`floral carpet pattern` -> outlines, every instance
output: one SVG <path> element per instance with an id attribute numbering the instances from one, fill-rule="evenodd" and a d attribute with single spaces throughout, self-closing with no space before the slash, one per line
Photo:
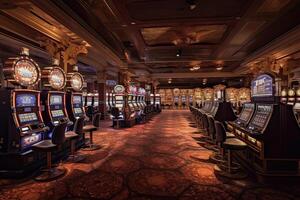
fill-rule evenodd
<path id="1" fill-rule="evenodd" d="M 209 157 L 212 152 L 199 145 L 194 138 L 198 135 L 190 112 L 186 110 L 165 110 L 160 114 L 155 116 L 147 123 L 119 130 L 110 128 L 111 122 L 105 121 L 99 131 L 94 133 L 94 142 L 101 145 L 101 149 L 91 152 L 80 152 L 88 157 L 81 163 L 71 164 L 63 162 L 63 166 L 69 170 L 65 176 L 55 181 L 44 183 L 35 182 L 31 177 L 24 180 L 0 180 L 0 200 L 34 200 L 39 199 L 44 200 L 67 199 L 105 199 L 120 200 L 124 199 L 141 200 L 171 200 L 175 199 L 182 200 L 229 200 L 233 199 L 250 200 L 283 200 L 300 199 L 300 185 L 287 184 L 281 185 L 269 185 L 258 183 L 251 177 L 241 180 L 231 180 L 218 177 L 214 174 L 214 164 L 209 161 Z"/>

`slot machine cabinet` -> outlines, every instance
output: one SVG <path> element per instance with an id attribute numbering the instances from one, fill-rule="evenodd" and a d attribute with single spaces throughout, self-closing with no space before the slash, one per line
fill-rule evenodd
<path id="1" fill-rule="evenodd" d="M 274 77 L 268 74 L 261 74 L 251 82 L 252 98 L 252 102 L 255 103 L 255 110 L 248 124 L 245 123 L 241 126 L 236 125 L 233 132 L 237 137 L 245 142 L 248 146 L 248 150 L 238 153 L 236 157 L 246 165 L 243 165 L 253 172 L 260 180 L 264 180 L 276 177 L 299 176 L 298 171 L 298 161 L 300 157 L 300 151 L 299 147 L 300 139 L 300 129 L 295 117 L 292 106 L 287 104 L 280 103 L 275 95 L 275 91 L 277 91 Z M 247 111 L 250 115 L 253 110 L 251 107 L 251 111 Z M 242 116 L 238 118 L 241 119 Z"/>
<path id="2" fill-rule="evenodd" d="M 288 103 L 287 102 L 287 89 L 283 89 L 281 92 L 280 102 L 284 104 Z"/>
<path id="3" fill-rule="evenodd" d="M 36 169 L 41 164 L 31 149 L 32 145 L 42 140 L 44 135 L 49 129 L 44 123 L 41 112 L 40 99 L 40 93 L 41 92 L 27 88 L 34 88 L 39 83 L 41 75 L 39 66 L 35 61 L 29 58 L 29 49 L 23 49 L 21 56 L 8 59 L 4 65 L 3 71 L 5 79 L 16 87 L 20 87 L 23 89 L 11 88 L 1 88 L 0 93 L 0 113 L 1 117 L 0 124 L 1 129 L 0 134 L 0 175 L 12 177 L 17 177 L 22 176 Z"/>
<path id="4" fill-rule="evenodd" d="M 81 117 L 85 117 L 85 113 L 83 105 L 82 94 L 81 89 L 82 91 L 83 85 L 83 78 L 81 74 L 77 72 L 72 72 L 74 73 L 68 73 L 67 76 L 67 87 L 68 91 L 66 94 L 66 105 L 67 111 L 69 118 L 73 123 L 74 124 L 76 120 L 77 119 Z"/>
<path id="5" fill-rule="evenodd" d="M 287 93 L 288 97 L 287 104 L 290 105 L 294 106 L 296 98 L 295 99 L 296 94 L 295 90 L 291 88 L 292 89 L 289 89 Z"/>
<path id="6" fill-rule="evenodd" d="M 153 105 L 154 105 L 154 94 L 150 94 L 150 104 Z"/>
<path id="7" fill-rule="evenodd" d="M 41 94 L 41 98 L 43 109 L 42 115 L 46 125 L 52 130 L 47 134 L 46 138 L 51 138 L 51 132 L 55 126 L 59 125 L 59 124 L 67 122 L 70 127 L 73 123 L 69 120 L 68 115 L 66 109 L 66 99 L 65 92 L 62 91 L 66 85 L 66 75 L 62 68 L 58 67 L 58 64 L 51 67 L 47 67 L 42 70 L 42 84 L 44 88 Z"/>
<path id="8" fill-rule="evenodd" d="M 119 110 L 119 116 L 121 120 L 120 121 L 120 127 L 125 127 L 126 125 L 125 121 L 127 116 L 126 117 L 125 109 L 126 97 L 126 93 L 125 89 L 123 85 L 116 85 L 114 88 L 114 104 Z M 134 121 L 132 122 L 136 121 L 134 119 L 130 121 Z M 113 121 L 113 123 L 117 123 L 114 121 Z M 112 124 L 114 125 L 116 124 Z"/>
<path id="9" fill-rule="evenodd" d="M 98 112 L 99 110 L 99 94 L 98 93 L 94 93 L 93 105 L 94 111 L 94 112 Z"/>

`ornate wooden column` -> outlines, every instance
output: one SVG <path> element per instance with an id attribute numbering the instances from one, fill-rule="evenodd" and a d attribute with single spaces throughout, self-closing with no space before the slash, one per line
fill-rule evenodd
<path id="1" fill-rule="evenodd" d="M 127 97 L 128 99 L 129 84 L 131 80 L 130 76 L 127 70 L 128 69 L 122 69 L 119 74 L 119 84 L 123 85 L 125 87 L 125 91 L 124 100 L 125 98 L 124 107 L 124 112 L 125 120 L 130 120 L 130 108 L 128 104 Z"/>
<path id="2" fill-rule="evenodd" d="M 105 70 L 101 70 L 103 71 L 97 71 L 97 80 L 95 84 L 96 85 L 95 89 L 96 89 L 98 93 L 99 103 L 99 112 L 101 112 L 101 118 L 104 119 L 105 119 L 107 111 L 106 104 L 106 83 L 107 75 Z"/>

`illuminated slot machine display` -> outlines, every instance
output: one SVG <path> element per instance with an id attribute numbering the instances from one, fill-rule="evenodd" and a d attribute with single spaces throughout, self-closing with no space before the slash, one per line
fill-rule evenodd
<path id="1" fill-rule="evenodd" d="M 144 88 L 139 87 L 138 90 L 138 100 L 139 98 L 138 103 L 139 105 L 141 110 L 143 111 L 145 107 L 145 105 L 143 103 L 143 96 L 145 93 L 143 89 Z"/>
<path id="2" fill-rule="evenodd" d="M 278 93 L 277 97 L 275 91 L 279 91 L 276 87 L 275 78 L 271 75 L 267 74 L 261 74 L 251 82 L 251 88 L 252 102 L 256 104 L 254 114 L 253 111 L 253 105 L 244 107 L 244 110 L 240 116 L 239 119 L 243 124 L 242 126 L 236 125 L 236 130 L 232 132 L 247 144 L 249 148 L 242 153 L 237 154 L 240 159 L 260 178 L 265 178 L 275 176 L 281 176 L 290 175 L 294 173 L 298 174 L 298 161 L 300 157 L 300 151 L 299 147 L 300 139 L 300 129 L 293 112 L 292 106 L 280 103 L 280 97 Z M 247 120 L 251 119 L 247 125 Z M 252 112 L 253 116 L 250 117 Z"/>
<path id="3" fill-rule="evenodd" d="M 131 113 L 135 112 L 136 109 L 134 104 L 133 101 L 134 97 L 136 90 L 135 92 L 135 87 L 131 86 L 129 86 L 129 90 L 127 99 L 130 110 Z"/>
<path id="4" fill-rule="evenodd" d="M 155 102 L 156 108 L 158 105 L 159 109 L 161 104 L 161 99 L 160 94 L 156 94 L 155 97 Z"/>
<path id="5" fill-rule="evenodd" d="M 86 97 L 86 107 L 92 106 L 93 97 L 91 93 L 88 93 Z"/>
<path id="6" fill-rule="evenodd" d="M 295 90 L 291 88 L 292 89 L 289 89 L 287 93 L 288 97 L 287 104 L 290 105 L 294 106 L 296 98 L 295 99 L 296 94 Z"/>
<path id="7" fill-rule="evenodd" d="M 58 67 L 57 61 L 56 63 L 55 61 L 54 66 L 50 67 L 45 67 L 42 71 L 42 84 L 44 88 L 41 94 L 41 98 L 43 107 L 42 115 L 46 125 L 50 127 L 50 133 L 46 135 L 51 137 L 51 132 L 55 126 L 59 125 L 59 124 L 67 122 L 70 127 L 73 123 L 69 120 L 66 108 L 66 99 L 65 92 L 62 91 L 66 85 L 66 77 L 65 73 L 62 68 Z"/>
<path id="8" fill-rule="evenodd" d="M 248 125 L 254 113 L 255 109 L 255 104 L 253 103 L 245 103 L 243 106 L 242 110 L 238 117 L 235 121 L 231 121 L 227 123 L 227 128 L 231 131 L 232 131 L 239 135 L 243 137 L 245 137 L 245 129 Z"/>
<path id="9" fill-rule="evenodd" d="M 118 108 L 120 113 L 120 117 L 124 119 L 124 115 L 125 99 L 125 90 L 124 86 L 120 85 L 116 85 L 114 88 L 114 101 L 115 107 L 117 107 Z"/>
<path id="10" fill-rule="evenodd" d="M 50 129 L 44 123 L 41 112 L 40 97 L 40 92 L 29 88 L 34 88 L 39 83 L 41 76 L 40 69 L 37 63 L 29 57 L 29 50 L 23 47 L 20 57 L 9 58 L 4 64 L 3 72 L 5 80 L 14 85 L 15 87 L 1 88 L 0 93 L 0 110 L 1 116 L 0 125 L 1 129 L 0 134 L 0 172 L 5 172 L 15 176 L 25 174 L 38 163 L 31 149 L 32 145 L 42 140 L 44 134 Z M 21 89 L 17 89 L 16 87 L 20 87 Z"/>
<path id="11" fill-rule="evenodd" d="M 146 90 L 143 88 L 140 89 L 141 97 L 141 103 L 144 108 L 147 106 L 145 98 L 146 98 Z"/>
<path id="12" fill-rule="evenodd" d="M 281 92 L 281 98 L 280 99 L 281 103 L 286 104 L 287 102 L 287 89 L 283 89 Z"/>
<path id="13" fill-rule="evenodd" d="M 98 93 L 94 93 L 94 97 L 93 102 L 94 111 L 96 111 L 96 113 L 99 109 L 99 94 Z"/>
<path id="14" fill-rule="evenodd" d="M 66 100 L 67 112 L 70 120 L 74 123 L 75 123 L 76 119 L 83 117 L 85 117 L 85 113 L 84 108 L 82 97 L 82 93 L 81 91 L 83 87 L 83 77 L 80 73 L 76 72 L 72 72 L 74 73 L 68 73 L 67 76 L 67 87 L 68 91 L 66 96 Z"/>
<path id="15" fill-rule="evenodd" d="M 154 105 L 154 94 L 150 94 L 150 104 L 153 105 Z"/>

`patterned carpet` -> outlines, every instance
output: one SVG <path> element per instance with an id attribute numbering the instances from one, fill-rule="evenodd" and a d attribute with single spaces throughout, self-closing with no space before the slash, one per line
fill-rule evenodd
<path id="1" fill-rule="evenodd" d="M 208 161 L 210 151 L 198 145 L 192 137 L 196 136 L 190 112 L 186 110 L 175 111 L 167 110 L 156 116 L 149 122 L 143 125 L 138 125 L 131 128 L 116 130 L 109 128 L 110 122 L 104 122 L 101 129 L 96 133 L 94 139 L 96 143 L 101 145 L 102 149 L 92 152 L 81 152 L 88 156 L 84 162 L 75 164 L 63 164 L 68 170 L 67 175 L 58 180 L 46 183 L 39 183 L 30 179 L 18 181 L 0 180 L 0 200 L 11 199 L 33 200 L 38 199 L 108 199 L 119 200 L 123 199 L 146 200 L 156 199 L 161 200 L 177 199 L 182 200 L 198 200 L 247 199 L 251 200 L 258 199 L 280 200 L 291 199 L 300 199 L 300 185 L 265 185 L 257 183 L 250 178 L 243 180 L 233 181 L 214 176 L 213 164 Z"/>

